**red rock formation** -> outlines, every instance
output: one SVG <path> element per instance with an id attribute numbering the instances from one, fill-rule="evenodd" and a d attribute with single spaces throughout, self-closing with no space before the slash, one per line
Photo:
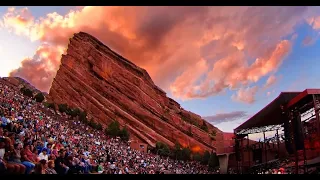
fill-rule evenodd
<path id="1" fill-rule="evenodd" d="M 114 52 L 95 38 L 86 33 L 81 32 L 74 35 L 71 39 L 68 47 L 67 54 L 62 56 L 61 65 L 53 82 L 49 93 L 49 97 L 58 104 L 65 103 L 73 107 L 78 107 L 85 111 L 97 121 L 105 126 L 116 119 L 122 126 L 126 126 L 129 130 L 132 137 L 148 144 L 154 147 L 156 142 L 160 141 L 172 146 L 176 142 L 189 147 L 195 151 L 216 150 L 217 142 L 223 140 L 223 136 L 222 132 L 210 124 L 203 120 L 200 116 L 185 110 L 174 100 L 167 97 L 165 92 L 155 85 L 147 72 Z M 215 141 L 210 134 L 212 131 L 216 131 Z M 204 123 L 207 127 L 207 132 L 200 128 Z"/>
<path id="2" fill-rule="evenodd" d="M 19 77 L 5 77 L 1 78 L 1 81 L 7 84 L 7 85 L 11 85 L 11 86 L 16 88 L 20 88 L 24 87 L 29 89 L 35 93 L 35 94 L 40 92 L 42 91 L 40 91 L 30 84 L 30 83 L 23 79 Z M 46 93 L 42 93 L 45 95 L 46 95 Z"/>

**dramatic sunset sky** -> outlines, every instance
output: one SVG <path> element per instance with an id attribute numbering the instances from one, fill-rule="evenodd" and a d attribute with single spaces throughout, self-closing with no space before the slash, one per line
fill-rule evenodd
<path id="1" fill-rule="evenodd" d="M 25 79 L 42 91 L 48 91 L 59 66 L 61 54 L 65 51 L 68 41 L 72 34 L 81 31 L 88 32 L 99 39 L 114 50 L 141 67 L 146 69 L 156 84 L 167 92 L 169 96 L 175 99 L 186 109 L 194 112 L 204 117 L 222 130 L 231 132 L 235 128 L 278 96 L 281 91 L 301 91 L 307 88 L 320 88 L 319 53 L 320 7 L 0 7 L 0 76 L 18 76 Z"/>

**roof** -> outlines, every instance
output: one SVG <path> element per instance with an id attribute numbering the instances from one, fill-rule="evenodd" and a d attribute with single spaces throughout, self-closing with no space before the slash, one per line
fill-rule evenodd
<path id="1" fill-rule="evenodd" d="M 320 94 L 320 89 L 306 89 L 294 98 L 287 104 L 287 108 L 288 108 L 302 100 L 307 96 L 309 95 Z"/>
<path id="2" fill-rule="evenodd" d="M 281 110 L 280 106 L 282 105 L 286 106 L 285 105 L 294 98 L 302 92 L 281 92 L 280 95 L 271 102 L 265 107 L 253 116 L 236 128 L 235 127 L 235 131 L 238 131 L 243 129 L 247 129 L 255 127 L 261 127 L 270 125 L 274 125 L 281 124 Z"/>

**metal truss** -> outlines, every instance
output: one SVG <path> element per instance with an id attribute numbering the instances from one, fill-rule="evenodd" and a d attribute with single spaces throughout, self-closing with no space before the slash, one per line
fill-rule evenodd
<path id="1" fill-rule="evenodd" d="M 252 134 L 261 133 L 265 132 L 274 131 L 278 130 L 282 128 L 282 125 L 268 125 L 270 126 L 257 127 L 245 129 L 240 130 L 236 132 L 236 135 L 243 135 Z"/>

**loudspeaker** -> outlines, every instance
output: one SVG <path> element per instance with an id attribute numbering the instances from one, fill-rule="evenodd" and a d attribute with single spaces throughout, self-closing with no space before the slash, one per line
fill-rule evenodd
<path id="1" fill-rule="evenodd" d="M 260 148 L 261 149 L 257 149 L 253 150 L 253 161 L 255 162 L 262 163 L 262 149 Z"/>
<path id="2" fill-rule="evenodd" d="M 293 154 L 294 152 L 292 145 L 291 136 L 290 129 L 290 125 L 288 120 L 285 116 L 284 119 L 285 117 L 284 122 L 284 126 L 283 124 L 284 129 L 285 145 L 286 149 L 289 154 Z"/>
<path id="3" fill-rule="evenodd" d="M 294 116 L 292 120 L 293 131 L 294 141 L 296 149 L 297 150 L 303 150 L 304 148 L 304 137 L 302 125 L 300 113 L 295 111 Z"/>
<path id="4" fill-rule="evenodd" d="M 240 147 L 240 143 L 238 139 L 235 139 L 235 151 L 236 159 L 237 161 L 241 161 L 241 156 Z"/>

